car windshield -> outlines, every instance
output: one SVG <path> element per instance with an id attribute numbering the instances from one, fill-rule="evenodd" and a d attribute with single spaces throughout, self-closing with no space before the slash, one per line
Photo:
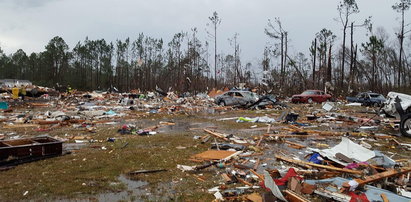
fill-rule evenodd
<path id="1" fill-rule="evenodd" d="M 372 98 L 376 98 L 385 99 L 383 95 L 379 94 L 370 94 L 371 99 Z"/>
<path id="2" fill-rule="evenodd" d="M 317 94 L 316 91 L 305 91 L 301 94 L 304 95 L 313 95 Z"/>

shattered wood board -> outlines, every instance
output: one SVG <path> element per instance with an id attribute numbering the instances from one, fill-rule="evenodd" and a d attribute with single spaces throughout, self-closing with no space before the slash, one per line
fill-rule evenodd
<path id="1" fill-rule="evenodd" d="M 3 128 L 9 129 L 20 128 L 35 127 L 39 127 L 39 125 L 37 124 L 10 124 L 8 125 L 4 125 Z"/>
<path id="2" fill-rule="evenodd" d="M 254 202 L 262 202 L 263 200 L 260 194 L 258 193 L 253 193 L 248 195 L 247 194 L 246 198 L 251 201 Z"/>
<path id="3" fill-rule="evenodd" d="M 236 153 L 236 151 L 232 151 L 218 150 L 209 150 L 192 156 L 192 158 L 196 159 L 213 160 L 221 160 L 226 158 Z"/>

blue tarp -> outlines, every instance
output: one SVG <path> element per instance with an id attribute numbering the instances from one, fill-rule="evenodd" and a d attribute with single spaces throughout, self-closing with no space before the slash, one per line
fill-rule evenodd
<path id="1" fill-rule="evenodd" d="M 7 110 L 8 108 L 9 107 L 7 102 L 0 102 L 0 109 Z"/>
<path id="2" fill-rule="evenodd" d="M 320 155 L 319 153 L 313 153 L 309 159 L 308 161 L 316 164 L 321 164 L 322 162 L 323 161 L 319 159 Z"/>

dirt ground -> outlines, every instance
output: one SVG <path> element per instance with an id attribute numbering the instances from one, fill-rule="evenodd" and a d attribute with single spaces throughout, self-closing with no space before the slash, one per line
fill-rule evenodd
<path id="1" fill-rule="evenodd" d="M 57 137 L 68 140 L 63 145 L 69 153 L 61 156 L 19 165 L 1 172 L 0 201 L 32 200 L 37 201 L 49 200 L 66 201 L 168 201 L 172 200 L 181 201 L 212 201 L 215 197 L 206 190 L 224 183 L 219 174 L 226 172 L 222 168 L 212 167 L 196 172 L 187 173 L 177 169 L 177 164 L 188 165 L 198 165 L 198 163 L 189 160 L 192 155 L 208 150 L 211 143 L 220 140 L 211 138 L 209 142 L 203 144 L 195 137 L 207 135 L 203 129 L 208 128 L 223 133 L 232 134 L 247 139 L 258 141 L 263 134 L 267 132 L 267 123 L 238 123 L 234 120 L 219 121 L 218 119 L 236 117 L 255 117 L 266 116 L 277 119 L 285 109 L 267 109 L 265 110 L 230 110 L 219 113 L 206 113 L 150 114 L 137 112 L 124 118 L 112 120 L 118 122 L 113 125 L 97 124 L 95 133 L 91 133 L 81 128 L 67 126 L 44 132 L 37 131 L 32 128 L 3 129 L 0 133 L 16 135 L 27 137 L 46 134 L 52 137 Z M 263 153 L 250 159 L 255 160 L 260 159 L 260 165 L 257 170 L 260 174 L 265 169 L 280 169 L 285 168 L 285 163 L 275 160 L 274 155 L 281 154 L 302 158 L 309 153 L 304 149 L 291 148 L 284 143 L 264 139 L 259 150 Z M 312 130 L 352 132 L 361 124 L 334 121 L 321 123 L 306 120 L 305 115 L 321 109 L 321 105 L 317 104 L 312 105 L 291 105 L 290 109 L 301 116 L 297 120 L 311 125 L 306 127 Z M 392 144 L 390 139 L 371 138 L 364 135 L 352 138 L 358 143 L 362 140 L 371 145 L 373 150 L 379 150 L 395 159 L 409 159 L 411 152 Z M 288 140 L 314 148 L 326 145 L 331 147 L 339 143 L 341 136 L 322 138 L 293 138 Z M 133 124 L 142 128 L 159 125 L 155 135 L 142 136 L 129 134 L 122 135 L 116 131 L 124 124 Z M 363 107 L 341 107 L 338 112 L 364 118 L 380 118 L 374 114 L 376 109 Z M 397 136 L 400 132 L 387 125 L 380 124 L 378 130 L 371 132 L 394 136 L 402 143 L 410 143 L 411 139 Z M 291 134 L 287 129 L 289 124 L 277 122 L 271 125 L 270 133 Z M 126 174 L 132 171 L 153 169 L 166 169 L 162 172 L 131 175 Z M 72 137 L 84 137 L 86 143 L 76 143 Z M 160 122 L 172 122 L 176 125 L 161 125 Z M 36 110 L 50 110 L 44 107 Z M 364 134 L 372 133 L 367 130 Z"/>

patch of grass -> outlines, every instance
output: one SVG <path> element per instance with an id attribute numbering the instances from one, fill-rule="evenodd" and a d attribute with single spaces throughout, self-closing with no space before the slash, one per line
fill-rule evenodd
<path id="1" fill-rule="evenodd" d="M 149 182 L 152 188 L 161 183 L 169 183 L 181 178 L 185 178 L 175 189 L 182 190 L 186 187 L 190 187 L 197 179 L 192 180 L 183 173 L 175 168 L 177 164 L 192 164 L 186 160 L 192 155 L 208 149 L 208 146 L 199 144 L 198 140 L 193 140 L 193 135 L 189 133 L 181 133 L 177 135 L 161 134 L 150 136 L 141 136 L 117 135 L 115 129 L 107 130 L 99 130 L 97 134 L 93 134 L 94 138 L 103 140 L 109 137 L 114 137 L 119 138 L 113 143 L 106 142 L 100 143 L 93 143 L 94 145 L 105 146 L 108 150 L 102 150 L 99 148 L 85 148 L 68 155 L 58 157 L 21 165 L 13 169 L 6 171 L 0 173 L 3 182 L 0 186 L 0 197 L 1 201 L 32 199 L 65 198 L 71 198 L 83 195 L 93 195 L 104 192 L 117 192 L 125 189 L 125 186 L 113 186 L 109 184 L 112 182 L 118 182 L 117 176 L 135 170 L 165 169 L 170 170 L 166 172 L 149 174 L 138 176 L 139 180 L 145 181 Z M 120 149 L 126 142 L 130 143 L 125 148 Z M 177 146 L 183 146 L 187 149 L 176 149 Z M 205 194 L 202 192 L 193 195 L 192 197 Z M 185 196 L 185 192 L 181 192 L 183 198 L 191 196 Z M 24 197 L 23 194 L 27 191 L 29 192 Z M 194 193 L 191 191 L 187 193 Z"/>

